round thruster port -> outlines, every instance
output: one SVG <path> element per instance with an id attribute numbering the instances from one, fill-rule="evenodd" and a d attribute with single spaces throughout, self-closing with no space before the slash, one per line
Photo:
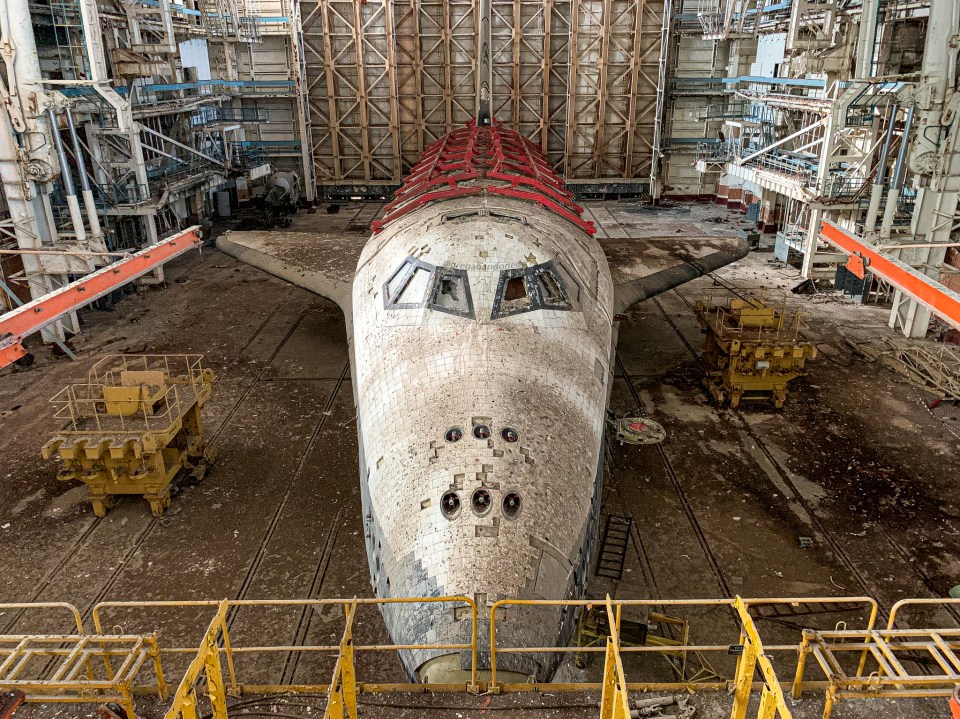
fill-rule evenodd
<path id="1" fill-rule="evenodd" d="M 482 516 L 486 514 L 490 511 L 492 503 L 490 494 L 485 488 L 481 488 L 474 491 L 471 499 L 472 507 L 476 514 Z"/>
<path id="2" fill-rule="evenodd" d="M 510 427 L 505 427 L 501 432 L 501 436 L 503 440 L 509 443 L 516 443 L 519 439 L 519 434 L 514 428 Z"/>
<path id="3" fill-rule="evenodd" d="M 491 431 L 490 427 L 484 424 L 480 424 L 473 427 L 473 434 L 476 439 L 484 440 L 488 439 L 491 435 Z"/>
<path id="4" fill-rule="evenodd" d="M 520 495 L 516 492 L 511 491 L 504 495 L 502 503 L 502 509 L 504 516 L 511 519 L 516 517 L 520 511 L 521 507 L 521 500 Z"/>
<path id="5" fill-rule="evenodd" d="M 460 511 L 461 503 L 459 496 L 456 492 L 450 491 L 444 494 L 441 499 L 441 511 L 444 516 L 449 519 L 453 519 Z"/>
<path id="6" fill-rule="evenodd" d="M 445 441 L 449 443 L 454 443 L 459 441 L 463 436 L 463 430 L 459 427 L 450 427 L 445 434 Z"/>

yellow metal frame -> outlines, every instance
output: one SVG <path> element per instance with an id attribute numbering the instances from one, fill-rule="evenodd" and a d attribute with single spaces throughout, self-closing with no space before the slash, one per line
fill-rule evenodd
<path id="1" fill-rule="evenodd" d="M 871 597 L 762 598 L 650 600 L 637 600 L 617 599 L 611 600 L 615 607 L 639 607 L 658 608 L 664 613 L 673 614 L 684 608 L 727 607 L 736 612 L 738 600 L 747 608 L 780 604 L 792 606 L 835 604 L 863 604 L 868 614 L 867 629 L 874 628 L 879 609 L 877 602 Z M 602 603 L 595 600 L 526 600 L 506 599 L 494 603 L 490 609 L 491 678 L 487 689 L 491 692 L 536 690 L 537 685 L 502 683 L 497 681 L 497 656 L 503 654 L 605 652 L 606 648 L 597 646 L 567 647 L 503 647 L 497 639 L 497 612 L 508 607 L 574 607 L 589 608 Z M 620 654 L 670 654 L 685 652 L 727 654 L 730 644 L 716 645 L 669 645 L 619 646 Z M 686 680 L 677 682 L 644 682 L 628 683 L 628 689 L 637 691 L 726 690 L 731 686 L 729 681 L 708 682 Z M 600 689 L 601 685 L 593 683 L 564 684 L 551 682 L 550 691 L 581 691 L 585 689 Z M 796 652 L 798 644 L 774 645 L 767 649 Z"/>
<path id="2" fill-rule="evenodd" d="M 630 709 L 628 699 L 628 690 L 620 652 L 620 630 L 622 606 L 617 605 L 616 610 L 608 594 L 605 601 L 610 630 L 610 635 L 607 640 L 606 645 L 600 712 L 601 718 L 620 719 L 630 719 Z"/>
<path id="3" fill-rule="evenodd" d="M 154 516 L 162 516 L 170 502 L 170 484 L 182 469 L 192 470 L 198 479 L 216 456 L 204 445 L 201 408 L 210 397 L 214 380 L 213 371 L 202 366 L 202 355 L 110 355 L 99 361 L 90 371 L 86 383 L 68 385 L 49 401 L 58 407 L 53 416 L 65 423 L 40 450 L 44 460 L 57 456 L 63 464 L 57 478 L 64 481 L 81 481 L 87 484 L 91 503 L 97 516 L 105 516 L 117 495 L 130 494 L 143 495 L 149 502 Z"/>
<path id="4" fill-rule="evenodd" d="M 910 607 L 960 605 L 960 599 L 946 598 L 918 598 L 899 601 L 892 607 L 886 629 L 817 631 L 804 629 L 792 691 L 793 698 L 799 699 L 809 684 L 803 680 L 809 656 L 813 655 L 827 679 L 823 719 L 829 719 L 838 699 L 945 697 L 952 696 L 960 682 L 960 629 L 896 629 L 896 622 L 901 610 Z M 901 652 L 924 654 L 943 670 L 941 674 L 914 674 L 907 670 L 896 655 Z M 837 655 L 859 651 L 860 658 L 855 676 L 848 675 Z M 865 674 L 869 664 L 877 668 Z"/>
<path id="5" fill-rule="evenodd" d="M 921 630 L 875 629 L 879 606 L 869 597 L 839 597 L 679 600 L 616 600 L 609 597 L 602 601 L 499 600 L 489 608 L 490 674 L 488 682 L 479 677 L 479 609 L 468 597 L 351 599 L 101 602 L 92 611 L 94 633 L 86 633 L 79 610 L 69 604 L 0 604 L 0 608 L 66 612 L 77 633 L 68 635 L 19 635 L 0 637 L 0 652 L 4 644 L 18 646 L 24 637 L 52 644 L 66 669 L 49 668 L 44 686 L 28 686 L 28 701 L 93 701 L 91 692 L 79 693 L 79 682 L 89 689 L 91 676 L 106 676 L 112 695 L 105 684 L 96 701 L 115 699 L 132 711 L 134 694 L 151 693 L 164 697 L 168 694 L 162 659 L 189 656 L 191 660 L 173 694 L 165 719 L 198 719 L 201 691 L 209 701 L 213 719 L 228 719 L 228 696 L 285 693 L 322 693 L 328 698 L 324 719 L 356 719 L 359 693 L 402 692 L 541 692 L 546 686 L 533 683 L 505 683 L 497 679 L 497 659 L 504 654 L 526 654 L 591 652 L 603 653 L 603 679 L 597 683 L 550 683 L 550 692 L 599 691 L 601 719 L 626 719 L 629 715 L 629 694 L 636 691 L 725 690 L 732 694 L 731 719 L 746 719 L 752 692 L 761 694 L 756 719 L 792 719 L 770 657 L 775 652 L 800 656 L 793 686 L 795 695 L 814 688 L 827 690 L 828 710 L 835 699 L 865 695 L 850 693 L 865 686 L 872 695 L 899 696 L 907 674 L 864 675 L 868 656 L 887 658 L 887 652 L 906 648 L 936 646 L 948 666 L 954 666 L 953 650 L 960 647 L 960 630 Z M 463 644 L 357 645 L 354 629 L 358 609 L 364 605 L 421 604 L 440 602 L 470 607 L 471 641 Z M 497 638 L 498 615 L 507 607 L 581 608 L 602 605 L 611 630 L 603 646 L 523 647 L 504 646 Z M 237 646 L 230 638 L 229 625 L 238 610 L 290 608 L 317 609 L 333 606 L 341 608 L 345 622 L 339 643 L 330 645 L 293 645 Z M 688 634 L 681 644 L 624 646 L 621 634 L 624 611 L 638 607 L 654 608 L 668 616 L 695 609 L 726 608 L 732 612 L 740 628 L 735 644 L 703 645 L 690 643 Z M 355 660 L 363 652 L 394 652 L 398 650 L 469 651 L 471 667 L 470 679 L 461 684 L 365 683 L 357 676 Z M 866 618 L 866 627 L 804 634 L 800 643 L 764 646 L 751 611 L 766 605 L 831 605 L 846 605 L 862 604 Z M 625 654 L 685 655 L 690 653 L 738 654 L 733 676 L 715 681 L 629 682 L 624 667 Z M 245 684 L 238 675 L 236 659 L 245 654 L 321 652 L 337 658 L 328 684 Z M 119 630 L 103 631 L 109 617 L 134 612 L 142 625 L 144 612 L 189 611 L 208 608 L 213 615 L 196 646 L 160 646 L 153 634 L 130 634 Z M 842 650 L 860 652 L 861 661 L 854 677 L 844 675 L 845 685 L 829 674 L 825 681 L 803 681 L 804 657 L 822 651 L 818 642 L 843 643 Z M 149 684 L 136 674 L 152 658 L 156 684 Z M 912 604 L 931 604 L 935 601 L 909 600 L 897 604 L 890 623 L 900 610 Z M 929 677 L 922 688 L 930 689 L 935 682 Z M 0 689 L 6 685 L 0 665 Z M 103 661 L 102 670 L 95 666 L 94 659 Z M 960 659 L 956 659 L 956 672 L 960 677 Z M 754 680 L 759 667 L 761 680 Z"/>
<path id="6" fill-rule="evenodd" d="M 705 658 L 697 652 L 692 653 L 700 669 L 688 677 L 689 651 L 681 649 L 676 650 L 663 652 L 668 664 L 679 681 L 696 683 L 715 680 L 721 678 Z M 648 625 L 662 625 L 679 627 L 680 639 L 647 634 L 644 646 L 683 647 L 690 644 L 689 622 L 685 619 L 669 616 L 656 612 L 650 612 Z M 588 623 L 591 612 L 582 610 L 577 631 L 577 648 L 597 646 L 605 642 L 609 635 L 598 628 L 592 628 Z M 578 668 L 583 668 L 585 664 L 579 651 L 576 656 L 576 664 Z M 621 635 L 620 642 L 621 646 L 641 646 L 625 639 Z M 670 660 L 672 658 L 679 660 L 679 666 Z M 584 638 L 590 640 L 585 642 Z"/>
<path id="7" fill-rule="evenodd" d="M 737 596 L 733 602 L 742 624 L 741 639 L 743 650 L 738 659 L 735 676 L 733 693 L 734 701 L 731 715 L 732 719 L 742 719 L 746 717 L 756 669 L 759 664 L 764 681 L 761 690 L 760 702 L 757 714 L 758 719 L 792 719 L 792 715 L 786 703 L 783 691 L 772 665 L 764 650 L 764 646 L 744 600 Z"/>
<path id="8" fill-rule="evenodd" d="M 103 602 L 94 607 L 92 617 L 96 632 L 103 632 L 104 613 L 111 609 L 150 609 L 204 607 L 216 608 L 216 613 L 205 633 L 199 648 L 162 648 L 161 654 L 194 653 L 194 659 L 175 693 L 165 719 L 196 719 L 197 688 L 205 679 L 215 719 L 226 719 L 218 713 L 221 703 L 225 712 L 227 695 L 281 693 L 326 693 L 328 698 L 326 718 L 337 719 L 356 716 L 357 692 L 381 692 L 466 691 L 477 692 L 481 689 L 477 680 L 478 610 L 474 600 L 461 596 L 423 598 L 270 600 Z M 471 642 L 467 644 L 357 645 L 353 642 L 353 621 L 358 607 L 366 605 L 425 604 L 452 603 L 470 607 Z M 227 623 L 228 613 L 235 609 L 255 607 L 324 607 L 339 606 L 344 611 L 345 627 L 340 642 L 335 645 L 308 645 L 232 646 Z M 469 650 L 471 655 L 471 680 L 464 684 L 427 685 L 415 683 L 380 684 L 357 682 L 354 662 L 357 653 L 423 650 Z M 235 657 L 241 654 L 286 653 L 291 652 L 316 652 L 336 654 L 337 659 L 331 683 L 323 685 L 267 685 L 245 684 L 238 680 Z M 227 670 L 225 678 L 220 658 L 222 652 Z"/>
<path id="9" fill-rule="evenodd" d="M 134 693 L 139 674 L 146 664 L 152 664 L 156 683 L 155 690 L 162 701 L 168 694 L 156 635 L 87 634 L 79 611 L 72 605 L 60 602 L 45 603 L 0 603 L 0 610 L 64 610 L 69 614 L 77 630 L 76 634 L 16 634 L 0 635 L 0 687 L 7 691 L 22 691 L 30 702 L 61 703 L 91 703 L 116 702 L 123 706 L 129 717 L 135 717 Z M 115 671 L 112 667 L 111 658 L 120 662 Z"/>
<path id="10" fill-rule="evenodd" d="M 697 301 L 694 309 L 699 323 L 706 331 L 704 357 L 709 367 L 705 381 L 707 388 L 717 402 L 729 401 L 733 408 L 743 399 L 761 399 L 768 393 L 778 409 L 786 400 L 788 383 L 804 373 L 805 360 L 816 358 L 817 352 L 814 344 L 804 339 L 802 333 L 802 312 L 788 310 L 784 293 L 758 290 L 754 288 L 739 288 L 745 295 L 735 295 L 730 289 L 713 289 L 703 290 L 704 298 Z M 744 396 L 756 392 L 765 393 L 761 396 Z"/>

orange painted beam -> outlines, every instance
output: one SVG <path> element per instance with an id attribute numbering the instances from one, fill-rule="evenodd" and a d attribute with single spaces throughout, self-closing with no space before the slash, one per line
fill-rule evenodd
<path id="1" fill-rule="evenodd" d="M 194 226 L 85 276 L 80 279 L 21 306 L 0 316 L 0 368 L 7 366 L 26 354 L 22 344 L 23 339 L 64 316 L 104 296 L 130 282 L 150 272 L 170 260 L 199 245 L 201 241 L 199 226 Z"/>
<path id="2" fill-rule="evenodd" d="M 883 278 L 917 301 L 929 307 L 932 312 L 954 326 L 960 329 L 960 295 L 934 279 L 901 261 L 880 253 L 877 246 L 845 231 L 830 222 L 824 221 L 820 231 L 820 238 L 850 255 L 859 256 L 867 269 Z"/>

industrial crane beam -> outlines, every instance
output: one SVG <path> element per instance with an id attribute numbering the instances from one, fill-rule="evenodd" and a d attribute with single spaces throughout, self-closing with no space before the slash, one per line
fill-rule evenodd
<path id="1" fill-rule="evenodd" d="M 22 343 L 25 338 L 54 322 L 59 318 L 100 298 L 155 269 L 170 260 L 201 244 L 199 226 L 193 226 L 86 276 L 23 305 L 0 316 L 0 368 L 8 366 L 27 354 Z"/>
<path id="2" fill-rule="evenodd" d="M 867 268 L 922 304 L 927 306 L 934 313 L 955 327 L 960 328 L 960 294 L 951 290 L 941 283 L 898 259 L 881 253 L 881 248 L 845 231 L 829 222 L 823 221 L 820 233 L 821 238 L 854 258 L 852 268 L 857 276 L 863 276 L 863 267 Z"/>

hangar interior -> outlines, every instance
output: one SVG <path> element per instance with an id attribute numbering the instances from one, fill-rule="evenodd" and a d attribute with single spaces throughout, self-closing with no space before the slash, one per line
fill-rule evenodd
<path id="1" fill-rule="evenodd" d="M 960 231 L 960 4 L 945 0 L 0 0 L 0 559 L 0 719 L 11 717 L 466 717 L 925 717 L 960 716 Z M 427 645 L 461 653 L 462 683 L 433 683 L 405 672 L 376 587 L 358 433 L 354 331 L 338 304 L 309 291 L 313 269 L 264 273 L 214 244 L 226 236 L 334 248 L 362 245 L 390 216 L 407 180 L 450 133 L 476 122 L 480 97 L 488 98 L 497 140 L 513 130 L 526 140 L 522 167 L 589 228 L 609 259 L 663 246 L 694 274 L 616 312 L 601 447 L 602 475 L 589 577 L 576 576 L 577 596 L 440 596 L 467 643 Z M 558 660 L 552 679 L 490 675 L 524 650 L 496 637 L 559 608 L 565 644 L 537 650 Z M 95 462 L 128 452 L 144 467 L 124 498 Z M 702 240 L 749 248 L 749 255 L 721 268 L 705 268 L 692 248 Z M 77 427 L 88 418 L 123 424 L 123 443 Z M 351 286 L 357 257 L 346 251 L 323 268 Z M 174 362 L 190 380 L 146 391 Z M 396 622 L 425 610 L 423 596 L 390 608 Z M 128 418 L 149 401 L 158 413 L 134 431 Z M 549 370 L 562 361 L 546 353 L 530 361 Z"/>

